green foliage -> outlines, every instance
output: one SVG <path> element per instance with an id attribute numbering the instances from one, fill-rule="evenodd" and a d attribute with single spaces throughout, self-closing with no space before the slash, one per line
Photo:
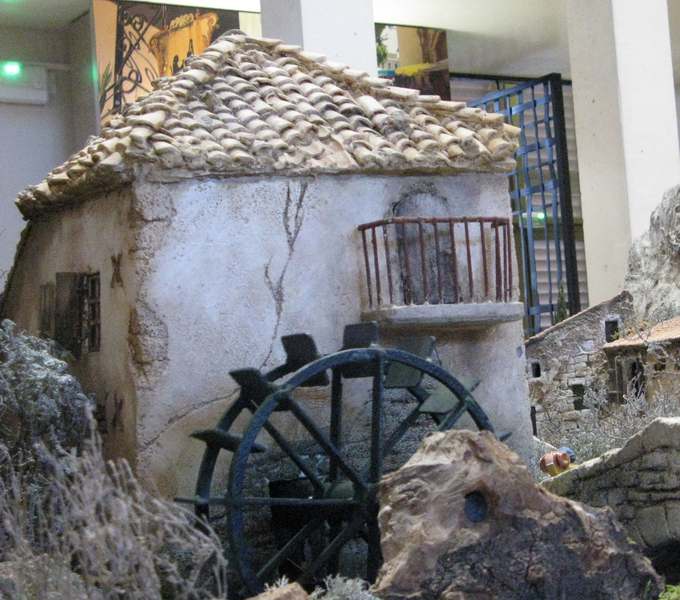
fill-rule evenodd
<path id="1" fill-rule="evenodd" d="M 99 78 L 98 83 L 99 101 L 98 99 L 100 113 L 104 116 L 106 116 L 104 110 L 111 93 L 113 86 L 113 75 L 110 61 L 105 67 Z"/>
<path id="2" fill-rule="evenodd" d="M 380 67 L 386 60 L 388 55 L 388 51 L 385 44 L 385 40 L 383 36 L 383 32 L 386 26 L 387 25 L 381 24 L 375 24 L 376 53 L 377 63 Z"/>
<path id="3" fill-rule="evenodd" d="M 680 600 L 680 586 L 666 586 L 666 588 L 659 598 L 659 600 Z"/>
<path id="4" fill-rule="evenodd" d="M 564 287 L 564 283 L 560 283 L 557 302 L 557 308 L 555 314 L 555 323 L 558 323 L 566 319 L 569 315 L 568 304 Z"/>

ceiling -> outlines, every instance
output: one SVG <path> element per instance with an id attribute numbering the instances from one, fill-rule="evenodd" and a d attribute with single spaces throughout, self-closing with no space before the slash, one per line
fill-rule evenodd
<path id="1" fill-rule="evenodd" d="M 569 68 L 566 9 L 566 0 L 435 0 L 373 0 L 374 17 L 377 22 L 435 27 L 449 29 L 449 53 L 454 71 L 514 75 L 540 75 L 548 71 L 559 71 L 568 77 Z M 0 0 L 0 26 L 42 29 L 62 29 L 88 9 L 91 0 Z M 146 0 L 144 1 L 252 11 L 259 11 L 260 0 Z M 668 0 L 674 63 L 677 79 L 680 73 L 680 0 Z"/>
<path id="2" fill-rule="evenodd" d="M 88 10 L 90 0 L 0 0 L 0 23 L 2 27 L 29 28 L 33 29 L 56 30 L 64 28 L 73 20 Z"/>

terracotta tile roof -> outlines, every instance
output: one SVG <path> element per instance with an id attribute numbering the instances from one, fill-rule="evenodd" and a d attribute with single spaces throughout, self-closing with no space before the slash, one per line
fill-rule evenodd
<path id="1" fill-rule="evenodd" d="M 611 342 L 603 346 L 604 350 L 612 350 L 640 348 L 644 348 L 651 344 L 657 344 L 671 342 L 680 341 L 680 316 L 657 324 L 646 331 L 641 331 Z"/>
<path id="2" fill-rule="evenodd" d="M 329 61 L 322 56 L 273 40 L 251 38 L 239 32 L 228 32 L 174 76 L 157 80 L 154 91 L 111 119 L 83 150 L 49 173 L 45 181 L 20 193 L 16 203 L 26 218 L 81 200 L 97 189 L 107 189 L 130 180 L 140 172 L 152 172 L 163 179 L 279 173 L 286 174 L 367 172 L 404 173 L 480 171 L 505 172 L 513 169 L 519 129 L 503 123 L 503 117 L 408 89 L 392 87 L 384 80 Z"/>

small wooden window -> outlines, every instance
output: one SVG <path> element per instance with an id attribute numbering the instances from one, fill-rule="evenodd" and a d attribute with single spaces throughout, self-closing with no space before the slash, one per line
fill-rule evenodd
<path id="1" fill-rule="evenodd" d="M 40 285 L 40 334 L 43 336 L 52 338 L 54 335 L 55 298 L 55 285 L 51 283 Z"/>
<path id="2" fill-rule="evenodd" d="M 71 352 L 76 358 L 80 358 L 81 348 L 80 336 L 81 308 L 80 290 L 81 286 L 81 273 L 56 273 L 55 311 L 55 340 L 65 349 Z"/>
<path id="3" fill-rule="evenodd" d="M 98 272 L 93 274 L 87 274 L 82 276 L 81 285 L 82 309 L 81 318 L 81 326 L 83 349 L 86 352 L 96 352 L 100 351 L 101 325 L 100 294 L 101 287 L 100 282 L 100 275 Z"/>
<path id="4" fill-rule="evenodd" d="M 54 323 L 54 339 L 77 358 L 81 356 L 82 352 L 96 352 L 100 350 L 101 340 L 100 274 L 66 273 L 57 273 L 56 280 Z"/>

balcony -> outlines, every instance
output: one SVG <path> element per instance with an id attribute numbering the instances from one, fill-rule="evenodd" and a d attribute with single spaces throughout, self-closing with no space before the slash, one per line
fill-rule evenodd
<path id="1" fill-rule="evenodd" d="M 523 305 L 513 299 L 512 227 L 509 218 L 491 217 L 394 217 L 358 226 L 362 241 L 365 273 L 367 306 L 363 313 L 363 319 L 376 320 L 386 327 L 456 327 L 477 328 L 522 319 Z"/>

